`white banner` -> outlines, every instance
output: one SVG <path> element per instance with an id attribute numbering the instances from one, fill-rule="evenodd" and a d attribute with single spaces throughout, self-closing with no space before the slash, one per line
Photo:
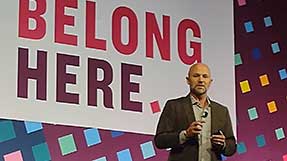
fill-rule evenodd
<path id="1" fill-rule="evenodd" d="M 1 50 L 0 69 L 2 74 L 1 85 L 0 117 L 4 118 L 89 127 L 93 127 L 149 134 L 154 134 L 160 113 L 167 99 L 186 95 L 189 91 L 185 78 L 191 63 L 198 62 L 204 62 L 210 66 L 214 80 L 210 93 L 211 98 L 223 103 L 229 107 L 233 123 L 235 123 L 235 115 L 234 66 L 233 59 L 234 55 L 233 40 L 233 4 L 230 0 L 211 1 L 183 0 L 179 1 L 169 0 L 147 1 L 143 0 L 131 1 L 96 0 L 92 1 L 76 0 L 11 0 L 0 6 L 1 28 L 0 32 Z"/>

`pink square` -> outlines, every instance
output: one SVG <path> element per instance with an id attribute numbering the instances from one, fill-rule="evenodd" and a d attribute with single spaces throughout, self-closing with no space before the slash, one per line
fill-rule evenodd
<path id="1" fill-rule="evenodd" d="M 150 103 L 151 109 L 152 107 L 152 112 L 155 113 L 162 111 L 160 109 L 159 102 L 158 101 L 154 101 Z"/>
<path id="2" fill-rule="evenodd" d="M 246 0 L 236 0 L 238 1 L 238 5 L 241 6 L 246 5 Z"/>
<path id="3" fill-rule="evenodd" d="M 284 155 L 283 156 L 283 161 L 287 161 L 287 154 L 286 154 Z"/>
<path id="4" fill-rule="evenodd" d="M 4 155 L 4 161 L 23 161 L 22 155 L 20 150 L 15 152 L 14 152 Z"/>

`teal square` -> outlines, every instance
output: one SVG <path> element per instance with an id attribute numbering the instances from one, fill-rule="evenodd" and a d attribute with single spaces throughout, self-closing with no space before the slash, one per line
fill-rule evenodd
<path id="1" fill-rule="evenodd" d="M 279 140 L 286 138 L 285 137 L 284 131 L 283 128 L 279 128 L 275 130 L 276 136 L 278 141 Z"/>
<path id="2" fill-rule="evenodd" d="M 14 129 L 13 122 L 8 120 L 4 120 L 6 121 L 1 121 L 0 124 L 0 143 L 6 141 L 16 138 L 16 135 Z"/>
<path id="3" fill-rule="evenodd" d="M 63 156 L 74 152 L 77 151 L 76 145 L 75 144 L 74 139 L 72 134 L 71 134 L 69 135 L 68 135 L 58 138 L 58 141 L 60 146 L 61 152 Z"/>
<path id="4" fill-rule="evenodd" d="M 241 142 L 237 144 L 237 150 L 238 154 L 242 154 L 247 152 L 247 150 L 246 146 L 244 142 Z"/>
<path id="5" fill-rule="evenodd" d="M 131 154 L 129 149 L 127 149 L 117 152 L 117 155 L 118 161 L 132 161 L 132 159 Z"/>
<path id="6" fill-rule="evenodd" d="M 235 66 L 243 64 L 242 63 L 242 61 L 240 53 L 236 53 L 234 57 L 235 61 Z"/>
<path id="7" fill-rule="evenodd" d="M 99 158 L 95 160 L 92 161 L 107 161 L 107 160 L 105 156 L 100 158 Z"/>
<path id="8" fill-rule="evenodd" d="M 258 114 L 256 108 L 257 107 L 251 107 L 253 108 L 249 108 L 248 111 L 249 118 L 250 120 L 254 120 L 258 118 Z"/>
<path id="9" fill-rule="evenodd" d="M 155 156 L 155 152 L 154 147 L 152 141 L 151 141 L 141 144 L 140 145 L 142 153 L 144 159 L 147 159 L 152 157 Z"/>
<path id="10" fill-rule="evenodd" d="M 258 135 L 257 137 L 256 135 L 256 139 L 257 145 L 258 147 L 262 147 L 266 145 L 266 143 L 264 135 Z"/>
<path id="11" fill-rule="evenodd" d="M 280 48 L 278 42 L 274 42 L 276 43 L 272 43 L 271 46 L 273 54 L 276 54 L 280 52 Z"/>
<path id="12" fill-rule="evenodd" d="M 265 27 L 269 27 L 272 26 L 272 21 L 270 16 L 266 16 L 268 17 L 264 17 L 264 21 Z"/>
<path id="13" fill-rule="evenodd" d="M 35 159 L 35 161 L 50 161 L 51 159 L 50 153 L 46 142 L 44 143 L 43 143 L 36 145 L 32 146 L 32 149 L 33 155 Z"/>

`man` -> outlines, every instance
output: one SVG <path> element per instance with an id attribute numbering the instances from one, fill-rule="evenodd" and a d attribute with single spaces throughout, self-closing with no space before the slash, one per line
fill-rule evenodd
<path id="1" fill-rule="evenodd" d="M 221 154 L 228 156 L 233 155 L 236 151 L 236 141 L 233 133 L 232 126 L 228 110 L 227 108 L 220 104 L 211 100 L 207 95 L 207 91 L 212 81 L 210 71 L 207 65 L 200 63 L 198 63 L 191 66 L 186 80 L 190 88 L 190 92 L 187 96 L 167 101 L 158 123 L 156 134 L 154 140 L 157 147 L 161 149 L 171 148 L 168 161 L 215 161 L 222 160 Z"/>

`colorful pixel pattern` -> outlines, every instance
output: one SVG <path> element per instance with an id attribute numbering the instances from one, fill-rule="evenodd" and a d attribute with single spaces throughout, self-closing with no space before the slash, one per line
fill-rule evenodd
<path id="1" fill-rule="evenodd" d="M 167 158 L 167 152 L 156 149 L 152 140 L 154 136 L 146 135 L 141 135 L 116 131 L 102 130 L 94 128 L 86 128 L 67 126 L 44 124 L 33 122 L 27 122 L 6 120 L 2 119 L 0 122 L 0 157 L 1 155 L 0 161 L 75 161 L 83 159 L 93 161 L 106 161 L 111 160 L 126 161 L 145 160 L 156 161 L 160 157 Z"/>
<path id="2" fill-rule="evenodd" d="M 287 89 L 287 67 L 286 63 L 287 57 L 287 33 L 285 19 L 287 15 L 287 6 L 285 0 L 234 0 L 235 26 L 235 66 L 236 78 L 237 122 L 238 140 L 237 153 L 233 156 L 228 158 L 224 157 L 224 160 L 230 160 L 243 161 L 252 160 L 287 161 L 286 124 L 287 119 L 284 114 L 287 112 L 287 94 L 285 89 Z M 4 120 L 3 118 L 0 122 L 0 161 L 76 161 L 80 160 L 93 161 L 162 161 L 167 160 L 168 151 L 156 149 L 153 142 L 153 136 L 104 130 L 92 128 L 86 128 L 44 124 L 35 122 Z M 161 106 L 157 100 L 150 102 L 151 109 L 153 113 L 157 113 L 161 111 Z"/>
<path id="3" fill-rule="evenodd" d="M 237 154 L 227 159 L 228 160 L 244 161 L 249 160 L 280 161 L 287 161 L 286 157 L 287 151 L 287 145 L 285 135 L 287 126 L 286 124 L 287 118 L 285 118 L 287 102 L 285 89 L 287 89 L 287 76 L 286 71 L 287 65 L 286 44 L 287 34 L 286 30 L 287 26 L 283 21 L 287 14 L 286 2 L 283 0 L 276 1 L 266 0 L 234 0 L 235 26 L 235 61 L 236 83 L 237 128 L 238 130 L 238 139 Z"/>

